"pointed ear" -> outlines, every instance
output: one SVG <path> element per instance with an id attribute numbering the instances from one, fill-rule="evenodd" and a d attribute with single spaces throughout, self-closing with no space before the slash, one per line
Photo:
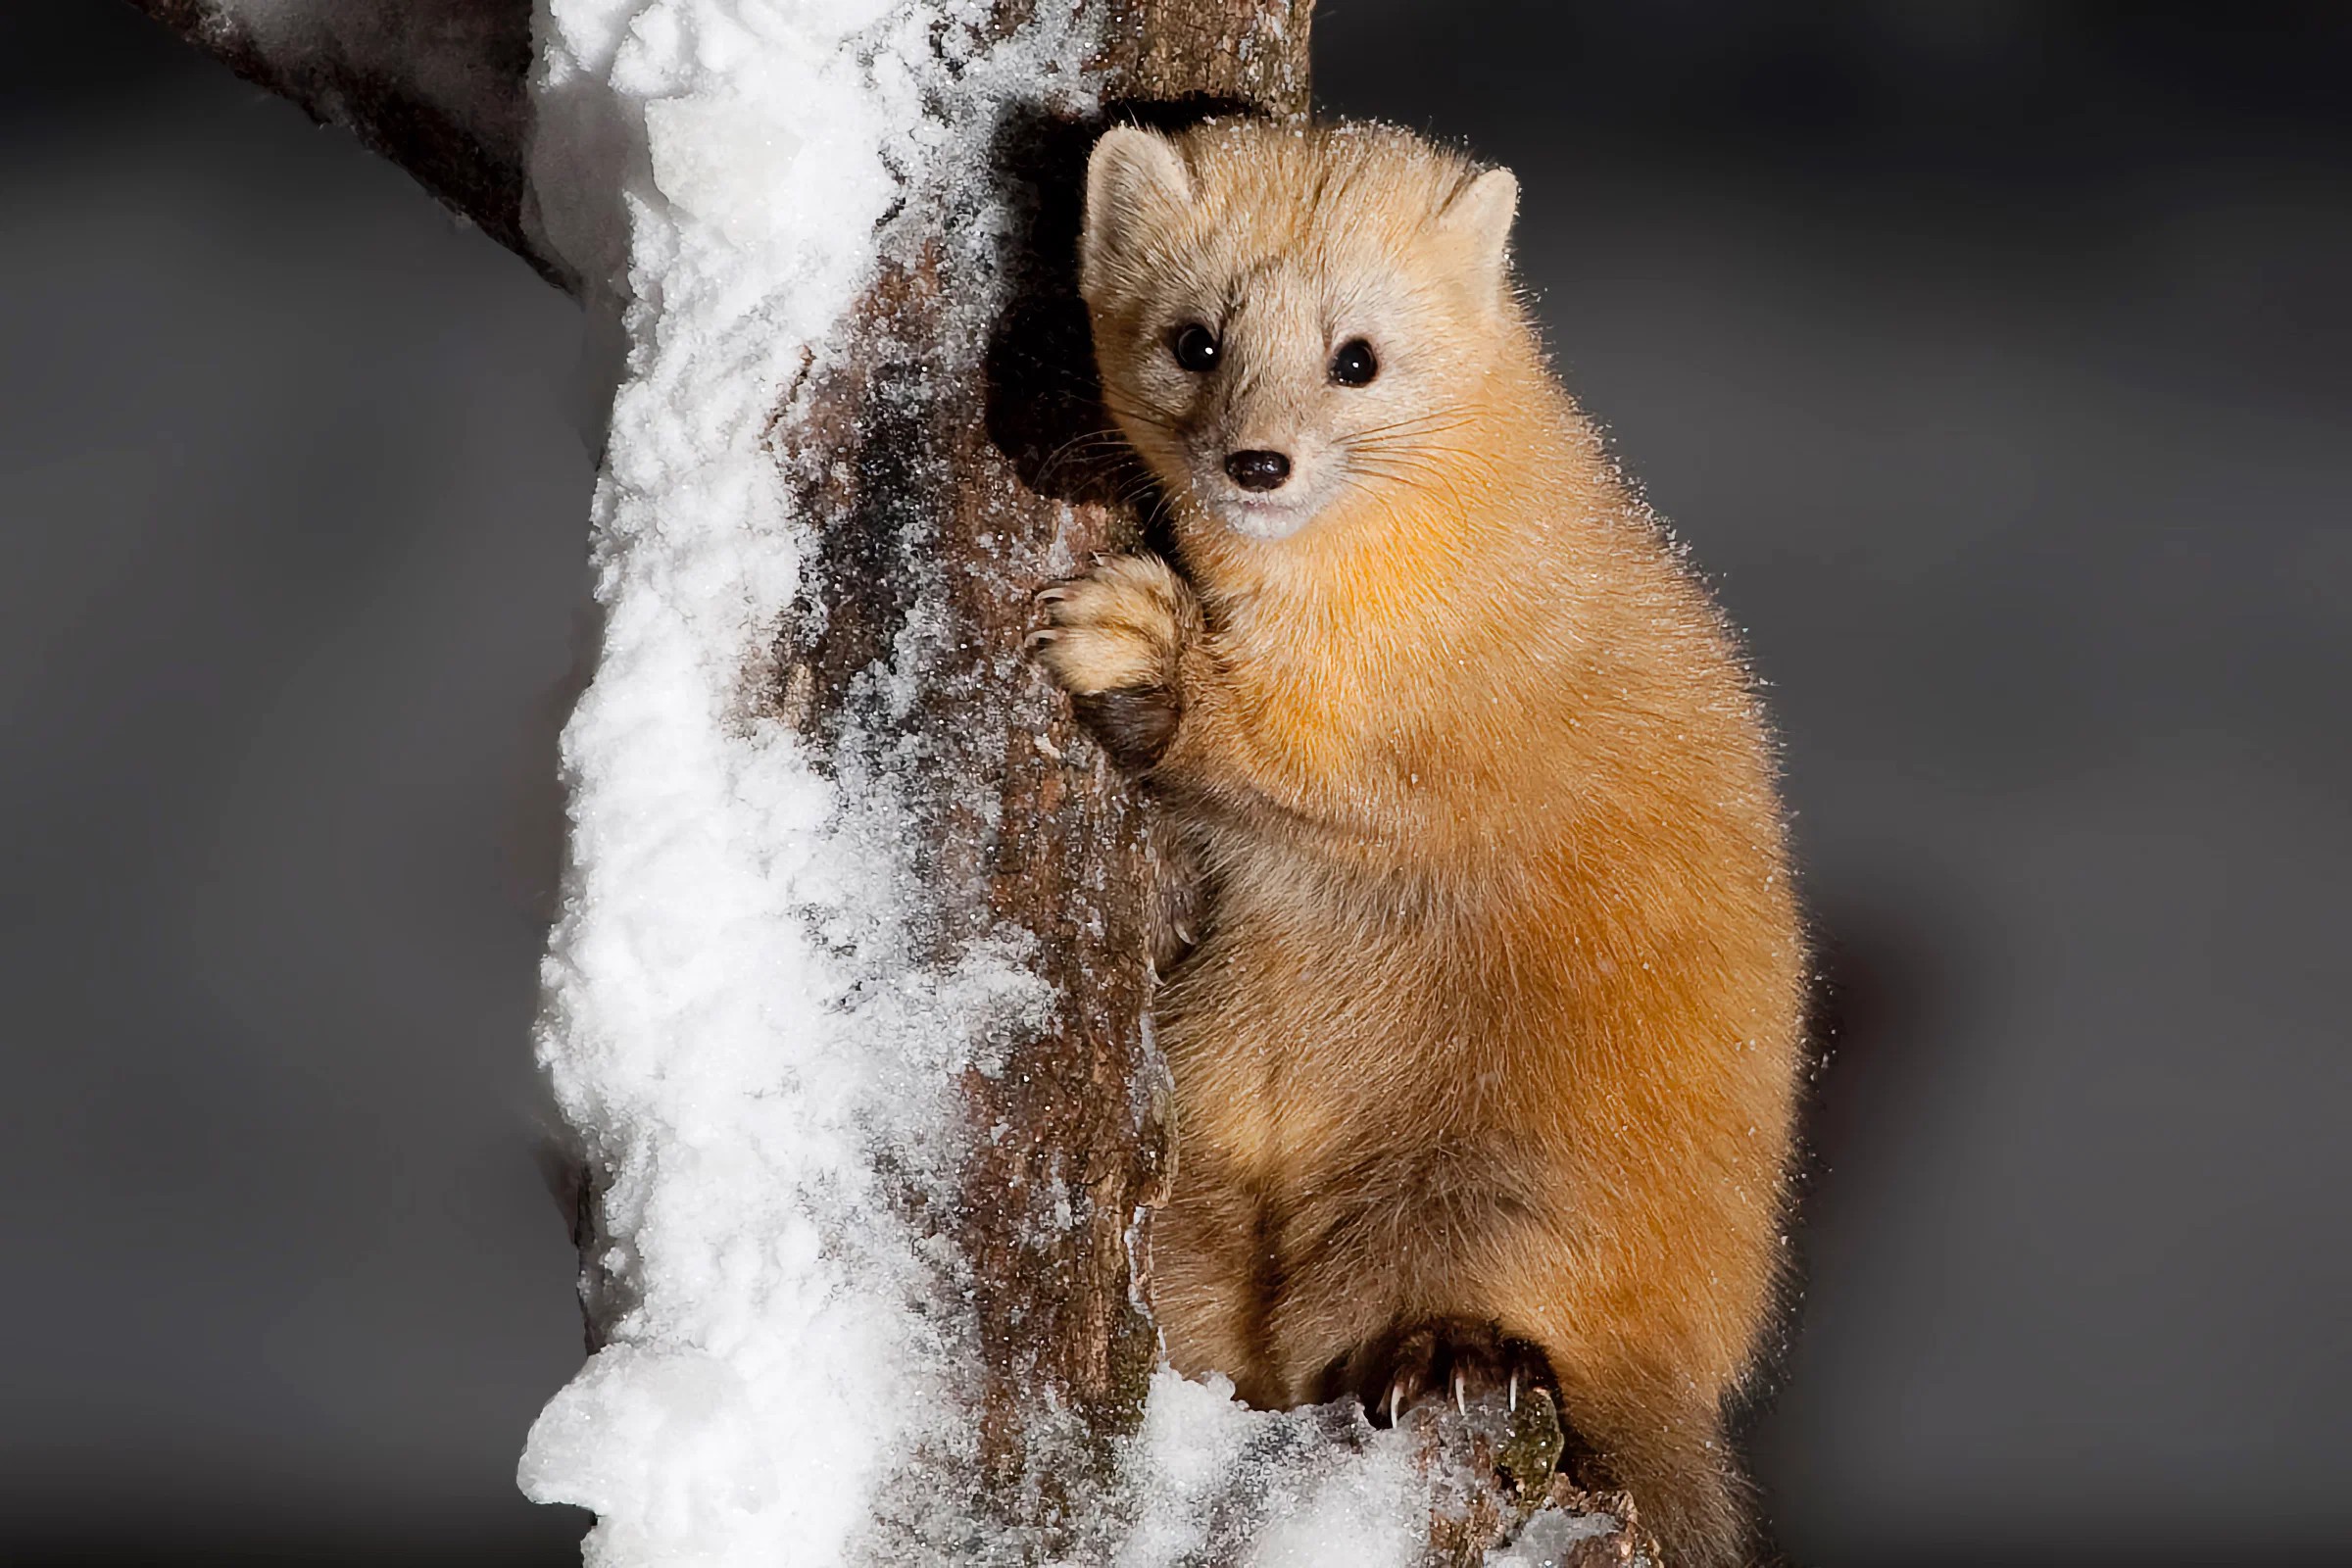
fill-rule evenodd
<path id="1" fill-rule="evenodd" d="M 1080 260 L 1082 291 L 1092 293 L 1095 279 L 1123 250 L 1131 249 L 1154 219 L 1170 207 L 1189 204 L 1193 198 L 1191 178 L 1173 143 L 1157 133 L 1133 126 L 1113 126 L 1097 141 L 1089 160 Z"/>
<path id="2" fill-rule="evenodd" d="M 1478 175 L 1456 193 L 1439 216 L 1438 224 L 1441 231 L 1457 237 L 1490 273 L 1499 277 L 1517 206 L 1519 187 L 1515 175 L 1507 169 L 1496 168 Z"/>

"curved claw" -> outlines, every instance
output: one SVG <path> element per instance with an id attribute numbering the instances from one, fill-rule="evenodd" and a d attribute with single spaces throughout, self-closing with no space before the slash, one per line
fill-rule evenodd
<path id="1" fill-rule="evenodd" d="M 1033 654 L 1042 648 L 1058 640 L 1061 634 L 1059 630 L 1054 628 L 1046 628 L 1029 633 L 1023 640 L 1023 653 Z"/>

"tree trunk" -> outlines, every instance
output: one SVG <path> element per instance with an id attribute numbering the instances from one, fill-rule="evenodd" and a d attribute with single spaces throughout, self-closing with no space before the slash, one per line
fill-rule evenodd
<path id="1" fill-rule="evenodd" d="M 1012 1132 L 976 1145 L 961 1212 L 940 1218 L 969 1263 L 986 1371 L 980 1446 L 992 1496 L 1014 1511 L 1042 1508 L 1048 1517 L 1004 1521 L 1060 1534 L 1068 1477 L 1024 1474 L 1042 1452 L 1060 1450 L 1038 1427 L 1076 1425 L 1101 1445 L 1139 1418 L 1157 1345 L 1131 1286 L 1129 1245 L 1172 1155 L 1161 1066 L 1148 1047 L 1147 904 L 1155 883 L 1139 803 L 1040 676 L 1004 680 L 1005 657 L 1036 622 L 1030 596 L 1094 552 L 1134 548 L 1135 517 L 1114 503 L 1119 476 L 1101 460 L 1071 461 L 1072 445 L 1105 429 L 1075 269 L 1085 153 L 1104 122 L 1119 116 L 1180 120 L 1218 108 L 1303 114 L 1311 0 L 1119 0 L 1104 30 L 1103 116 L 1081 123 L 1037 116 L 1006 124 L 997 146 L 997 174 L 1032 219 L 1006 266 L 1015 279 L 1013 303 L 991 336 L 982 379 L 941 386 L 926 370 L 951 322 L 949 276 L 937 246 L 885 273 L 865 302 L 852 363 L 812 391 L 787 439 L 788 470 L 824 542 L 822 634 L 785 649 L 781 711 L 797 726 L 831 740 L 846 717 L 870 734 L 880 715 L 852 712 L 854 677 L 889 653 L 918 576 L 944 574 L 951 612 L 947 656 L 899 728 L 937 749 L 933 795 L 920 804 L 946 945 L 1007 923 L 1026 929 L 1060 1001 L 1050 1029 L 1019 1046 L 1014 1071 L 966 1075 L 969 1125 Z M 1000 22 L 1015 25 L 1032 5 L 1006 0 Z M 1075 1215 L 1075 1224 L 1040 1223 L 1048 1211 Z"/>
<path id="2" fill-rule="evenodd" d="M 1173 124 L 1213 110 L 1304 113 L 1311 0 L 1090 0 L 1105 17 L 1098 69 L 1107 112 L 1082 123 L 1031 113 L 1001 127 L 993 174 L 1029 220 L 1000 263 L 1013 289 L 982 354 L 941 352 L 961 326 L 950 305 L 964 288 L 939 213 L 913 254 L 889 262 L 854 315 L 847 350 L 787 395 L 772 437 L 791 491 L 819 543 L 804 608 L 779 634 L 771 710 L 819 748 L 901 746 L 920 756 L 916 858 L 932 905 L 925 937 L 943 956 L 974 938 L 1018 928 L 1057 997 L 1048 1027 L 1013 1043 L 1006 1070 L 967 1073 L 961 1090 L 974 1137 L 956 1211 L 914 1215 L 962 1257 L 985 1366 L 979 1402 L 980 1508 L 1038 1560 L 1067 1551 L 1079 1505 L 1141 1412 L 1156 1348 L 1131 1279 L 1131 1249 L 1171 1159 L 1162 1066 L 1149 1046 L 1147 918 L 1153 874 L 1140 801 L 1069 720 L 1064 703 L 1016 660 L 1035 591 L 1100 551 L 1132 548 L 1137 528 L 1103 464 L 1070 458 L 1105 429 L 1074 270 L 1084 153 L 1105 121 L 1126 117 Z M 534 233 L 526 178 L 530 0 L 368 0 L 263 26 L 207 0 L 132 0 L 163 23 L 409 169 L 439 199 L 566 288 L 578 283 Z M 1471 1563 L 1531 1507 L 1491 1484 L 1495 1444 L 1485 1443 L 1433 1536 L 1433 1559 Z M 890 659 L 917 601 L 945 612 L 910 708 L 883 708 L 858 677 Z M 605 1330 L 597 1170 L 581 1182 L 578 1222 L 592 1345 Z M 1576 1562 L 1626 1561 L 1633 1537 L 1623 1530 L 1583 1539 Z M 998 0 L 995 25 L 1009 32 L 1051 0 Z M 1529 1492 L 1552 1497 L 1549 1454 Z M 961 362 L 985 367 L 963 379 L 937 370 Z"/>
<path id="3" fill-rule="evenodd" d="M 1074 270 L 1084 155 L 1101 126 L 1040 121 L 1011 127 L 1002 146 L 1003 177 L 1031 192 L 1035 221 L 1017 267 L 1017 303 L 995 336 L 985 382 L 936 389 L 907 435 L 920 464 L 850 465 L 864 485 L 809 487 L 831 558 L 850 562 L 889 535 L 891 517 L 911 506 L 944 520 L 935 546 L 954 582 L 958 660 L 913 721 L 958 738 L 961 753 L 940 777 L 995 780 L 1001 810 L 984 814 L 970 799 L 936 803 L 943 891 L 968 921 L 1014 921 L 1031 931 L 1064 1002 L 1054 1030 L 1022 1048 L 1019 1072 L 968 1080 L 973 1124 L 1022 1130 L 979 1152 L 966 1191 L 987 1196 L 952 1221 L 979 1279 L 994 1457 L 1014 1463 L 1025 1415 L 1041 1398 L 1086 1411 L 1090 1427 L 1120 1423 L 1138 1409 L 1155 1348 L 1131 1299 L 1126 1235 L 1167 1165 L 1169 1129 L 1143 1033 L 1149 991 L 1145 904 L 1152 885 L 1137 802 L 1040 677 L 1007 689 L 994 672 L 1036 621 L 1029 595 L 1068 571 L 1054 559 L 1056 540 L 1078 552 L 1134 548 L 1135 520 L 1108 503 L 1117 478 L 1100 464 L 1054 461 L 1103 425 Z M 1106 97 L 1129 106 L 1184 101 L 1304 112 L 1309 0 L 1128 0 L 1111 25 Z M 874 358 L 825 392 L 801 472 L 825 473 L 843 439 L 854 453 L 884 449 L 901 438 L 892 348 L 931 341 L 941 313 L 938 272 L 930 259 L 885 278 L 867 304 Z M 819 694 L 879 652 L 893 587 L 884 575 L 840 571 L 830 643 L 804 654 Z M 1084 1223 L 1060 1231 L 1037 1227 L 1030 1194 L 1073 1171 Z"/>

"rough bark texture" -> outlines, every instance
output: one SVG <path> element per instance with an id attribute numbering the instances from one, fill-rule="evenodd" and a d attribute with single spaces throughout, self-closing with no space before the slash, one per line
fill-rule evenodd
<path id="1" fill-rule="evenodd" d="M 1141 805 L 1018 653 L 1037 588 L 1138 537 L 1102 409 L 1073 268 L 1085 149 L 1112 117 L 1174 124 L 1216 110 L 1305 111 L 1310 0 L 1081 0 L 1104 8 L 1106 115 L 1083 123 L 1031 115 L 1000 127 L 995 175 L 1030 216 L 1027 235 L 1005 264 L 1011 301 L 998 321 L 976 329 L 960 305 L 986 281 L 953 276 L 940 244 L 890 265 L 860 308 L 835 368 L 790 392 L 773 436 L 780 464 L 822 542 L 807 604 L 779 653 L 775 710 L 842 755 L 858 748 L 919 758 L 921 855 L 937 898 L 930 939 L 943 956 L 982 932 L 1024 929 L 1061 1003 L 1048 1031 L 1008 1044 L 1010 1068 L 964 1084 L 974 1147 L 957 1211 L 917 1215 L 951 1239 L 967 1265 L 984 1361 L 979 1490 L 1009 1539 L 1034 1543 L 1033 1556 L 1064 1549 L 1078 1491 L 1139 1413 L 1156 1348 L 1129 1273 L 1172 1152 L 1159 1064 L 1148 1044 L 1149 908 L 1155 877 Z M 319 8 L 300 25 L 260 36 L 210 0 L 132 0 L 167 25 L 402 165 L 442 201 L 566 287 L 564 270 L 534 250 L 525 214 L 530 0 L 378 0 Z M 1576 1565 L 1630 1562 L 1640 1537 L 1620 1499 L 1587 1497 L 1553 1475 L 1557 1431 L 1548 1444 L 1508 1435 L 1431 1443 L 1429 1460 L 1455 1478 L 1432 1534 L 1431 1563 L 1473 1564 L 1541 1499 L 1628 1520 L 1569 1554 Z M 910 616 L 922 620 L 921 697 L 912 712 L 892 712 L 860 677 L 878 662 L 903 662 Z M 574 1231 L 586 1253 L 600 1234 L 589 1173 Z M 998 25 L 1016 27 L 1042 0 L 1000 0 Z M 978 361 L 985 373 L 958 379 L 938 367 Z"/>
<path id="2" fill-rule="evenodd" d="M 779 433 L 789 472 L 822 538 L 817 632 L 783 649 L 782 712 L 839 747 L 881 721 L 860 695 L 859 672 L 887 660 L 918 600 L 946 613 L 919 706 L 891 734 L 921 749 L 933 789 L 921 802 L 943 947 L 1006 924 L 1026 929 L 1062 1001 L 1051 1032 L 1017 1044 L 1011 1070 L 965 1084 L 975 1147 L 960 1213 L 937 1217 L 968 1263 L 986 1371 L 980 1443 L 992 1499 L 1051 1544 L 1068 1508 L 1066 1460 L 1133 1425 L 1155 1358 L 1155 1337 L 1131 1298 L 1128 1237 L 1165 1172 L 1170 1132 L 1144 1023 L 1150 984 L 1147 903 L 1154 881 L 1138 801 L 1017 651 L 1036 618 L 1030 596 L 1095 552 L 1134 546 L 1134 519 L 1115 504 L 1122 476 L 1092 437 L 1105 431 L 1074 271 L 1084 155 L 1109 115 L 1079 123 L 1030 114 L 1001 125 L 994 150 L 997 179 L 1029 216 L 1028 233 L 1006 264 L 1011 304 L 987 332 L 982 378 L 946 384 L 931 368 L 972 357 L 941 348 L 972 329 L 958 304 L 986 281 L 951 276 L 938 246 L 891 266 L 867 299 L 848 363 L 792 400 Z M 1182 119 L 1219 108 L 1303 112 L 1310 0 L 1123 0 L 1110 8 L 1101 68 L 1113 116 Z M 1018 25 L 1032 6 L 1006 0 L 999 24 Z"/>

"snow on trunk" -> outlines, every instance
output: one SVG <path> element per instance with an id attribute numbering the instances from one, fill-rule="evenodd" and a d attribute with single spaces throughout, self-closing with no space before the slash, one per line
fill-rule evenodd
<path id="1" fill-rule="evenodd" d="M 778 675 L 762 659 L 793 610 L 813 546 L 769 443 L 779 409 L 830 352 L 894 235 L 891 218 L 940 182 L 970 177 L 1008 96 L 1082 98 L 1085 35 L 1047 17 L 992 43 L 983 7 L 869 0 L 551 0 L 541 11 L 540 132 L 531 171 L 540 227 L 626 339 L 594 515 L 595 590 L 605 617 L 596 674 L 564 737 L 573 823 L 568 886 L 546 964 L 540 1057 L 601 1181 L 605 1344 L 533 1426 L 519 1476 L 530 1496 L 594 1508 L 590 1564 L 838 1564 L 861 1558 L 899 1467 L 953 1468 L 969 1443 L 969 1327 L 957 1313 L 954 1261 L 926 1248 L 879 1172 L 953 1200 L 956 1075 L 1052 997 L 1014 939 L 981 939 L 944 959 L 923 950 L 902 780 L 845 749 L 824 766 L 767 700 Z M 909 702 L 907 669 L 876 669 L 881 702 Z M 989 244 L 986 219 L 961 240 Z"/>

